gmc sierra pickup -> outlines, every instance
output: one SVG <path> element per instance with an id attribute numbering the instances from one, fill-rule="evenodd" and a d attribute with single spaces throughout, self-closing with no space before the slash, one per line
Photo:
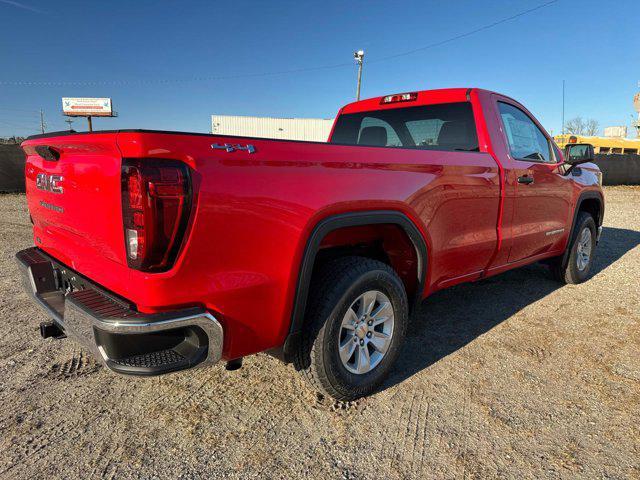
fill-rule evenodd
<path id="1" fill-rule="evenodd" d="M 35 246 L 16 254 L 28 291 L 53 319 L 40 325 L 43 337 L 74 337 L 114 372 L 138 375 L 155 375 L 211 364 L 223 359 L 236 368 L 244 356 L 265 350 L 294 365 L 317 390 L 341 400 L 357 398 L 378 389 L 397 357 L 415 304 L 433 292 L 459 283 L 478 280 L 534 262 L 545 261 L 559 281 L 578 284 L 588 278 L 603 219 L 604 201 L 590 145 L 571 145 L 566 157 L 527 109 L 511 98 L 485 90 L 466 88 L 412 92 L 373 98 L 349 104 L 339 112 L 327 143 L 137 130 L 39 135 L 25 140 L 27 197 Z"/>

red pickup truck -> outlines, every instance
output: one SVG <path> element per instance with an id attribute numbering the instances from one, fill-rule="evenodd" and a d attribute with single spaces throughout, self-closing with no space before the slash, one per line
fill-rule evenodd
<path id="1" fill-rule="evenodd" d="M 133 375 L 156 375 L 227 360 L 228 367 L 237 367 L 244 356 L 265 350 L 292 364 L 321 392 L 343 400 L 364 396 L 378 388 L 397 358 L 415 304 L 433 292 L 459 283 L 478 280 L 537 261 L 546 261 L 559 280 L 575 284 L 587 279 L 603 221 L 604 199 L 590 145 L 574 145 L 566 158 L 532 115 L 514 99 L 478 88 L 458 88 L 406 93 L 368 99 L 342 107 L 327 143 L 138 130 L 38 135 L 25 140 L 27 197 L 35 246 L 16 254 L 28 291 L 53 319 L 40 325 L 43 337 L 74 337 L 114 371 Z"/>

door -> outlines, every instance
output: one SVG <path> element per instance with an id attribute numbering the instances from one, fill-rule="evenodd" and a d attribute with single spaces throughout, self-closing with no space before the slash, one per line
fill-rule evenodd
<path id="1" fill-rule="evenodd" d="M 508 261 L 513 262 L 556 250 L 562 247 L 567 231 L 571 207 L 571 181 L 559 167 L 560 157 L 556 153 L 553 143 L 544 131 L 530 115 L 514 104 L 504 101 L 498 101 L 498 108 L 509 148 L 511 164 L 507 177 L 507 182 L 513 185 L 515 194 L 512 224 L 512 243 Z"/>

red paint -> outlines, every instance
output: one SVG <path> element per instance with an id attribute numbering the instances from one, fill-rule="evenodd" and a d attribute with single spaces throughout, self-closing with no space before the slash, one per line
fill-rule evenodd
<path id="1" fill-rule="evenodd" d="M 562 174 L 563 164 L 552 165 L 517 162 L 510 157 L 495 100 L 514 101 L 483 90 L 452 89 L 418 92 L 417 100 L 380 105 L 382 96 L 343 106 L 341 113 L 465 101 L 469 95 L 477 125 L 480 152 L 433 151 L 199 135 L 144 132 L 95 133 L 31 139 L 22 144 L 27 152 L 26 177 L 28 205 L 34 221 L 34 244 L 102 286 L 134 302 L 141 311 L 152 312 L 199 304 L 214 312 L 225 328 L 224 357 L 233 358 L 281 346 L 288 332 L 300 265 L 308 237 L 318 221 L 336 213 L 373 210 L 396 210 L 407 215 L 423 235 L 428 249 L 428 269 L 423 297 L 443 287 L 489 275 L 561 253 L 567 242 L 578 194 L 586 190 L 601 191 L 587 170 L 580 180 Z M 121 158 L 156 158 L 182 161 L 191 168 L 193 203 L 183 245 L 172 268 L 165 272 L 149 273 L 127 267 L 121 204 Z M 385 240 L 393 252 L 391 263 L 404 277 L 416 260 L 404 252 L 407 244 L 392 231 Z M 40 172 L 63 175 L 64 194 L 60 195 L 36 189 L 35 178 Z M 325 246 L 376 238 L 371 229 L 360 228 L 326 237 Z M 44 160 L 33 151 L 35 145 L 51 145 L 62 153 L 59 162 Z M 213 150 L 211 143 L 253 144 L 256 152 Z M 517 176 L 528 171 L 540 178 L 533 190 L 516 183 Z M 41 201 L 65 209 L 63 214 L 42 206 Z M 563 227 L 564 233 L 550 237 L 544 232 Z"/>

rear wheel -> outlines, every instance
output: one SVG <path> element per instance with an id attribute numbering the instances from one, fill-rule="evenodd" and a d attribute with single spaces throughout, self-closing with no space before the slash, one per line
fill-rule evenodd
<path id="1" fill-rule="evenodd" d="M 596 241 L 596 225 L 592 216 L 586 212 L 579 212 L 574 230 L 568 246 L 568 255 L 561 256 L 553 260 L 551 264 L 551 269 L 554 276 L 560 282 L 571 284 L 576 284 L 584 282 L 589 276 L 594 256 Z"/>
<path id="2" fill-rule="evenodd" d="M 407 296 L 403 284 L 395 272 L 387 265 L 378 261 L 361 257 L 346 257 L 333 261 L 322 268 L 311 283 L 304 336 L 294 365 L 315 389 L 338 400 L 350 400 L 370 394 L 384 381 L 396 359 L 407 328 L 408 318 Z"/>

